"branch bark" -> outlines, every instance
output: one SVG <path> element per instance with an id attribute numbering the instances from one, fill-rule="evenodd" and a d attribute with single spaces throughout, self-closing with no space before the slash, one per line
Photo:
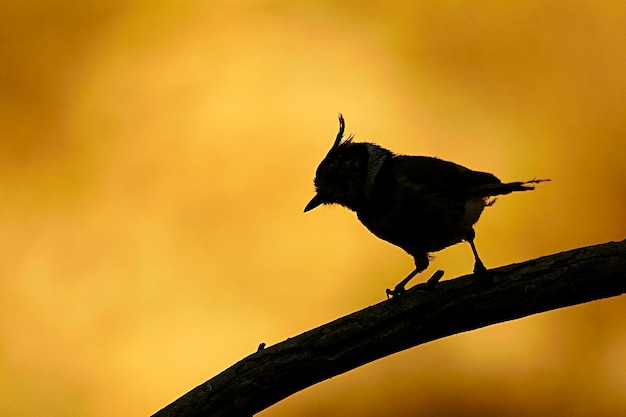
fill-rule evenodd
<path id="1" fill-rule="evenodd" d="M 477 285 L 470 275 L 439 283 L 434 289 L 428 290 L 420 283 L 401 296 L 374 305 L 264 349 L 255 352 L 186 394 L 158 412 L 152 417 L 250 416 L 307 387 L 375 360 L 420 344 L 458 333 L 550 310 L 620 295 L 626 292 L 626 240 L 581 248 L 491 270 L 494 285 Z"/>

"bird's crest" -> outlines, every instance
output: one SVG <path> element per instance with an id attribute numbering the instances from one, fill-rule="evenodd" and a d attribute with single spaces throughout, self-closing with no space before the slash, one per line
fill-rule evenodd
<path id="1" fill-rule="evenodd" d="M 340 112 L 338 116 L 339 122 L 339 130 L 337 134 L 333 145 L 329 151 L 329 154 L 336 150 L 339 146 L 343 137 L 345 129 L 345 122 L 342 114 Z M 347 143 L 351 142 L 354 136 L 353 135 L 349 135 L 349 136 L 343 143 Z"/>

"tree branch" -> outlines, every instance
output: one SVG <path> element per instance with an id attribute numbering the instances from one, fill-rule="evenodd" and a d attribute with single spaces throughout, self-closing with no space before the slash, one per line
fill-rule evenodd
<path id="1" fill-rule="evenodd" d="M 250 416 L 307 387 L 375 360 L 420 344 L 458 333 L 550 310 L 623 294 L 626 290 L 626 240 L 581 248 L 491 270 L 494 285 L 477 285 L 470 275 L 439 283 L 433 290 L 426 290 L 423 284 L 417 285 L 402 295 L 361 310 L 267 348 L 255 352 L 186 394 L 157 413 L 152 417 Z"/>

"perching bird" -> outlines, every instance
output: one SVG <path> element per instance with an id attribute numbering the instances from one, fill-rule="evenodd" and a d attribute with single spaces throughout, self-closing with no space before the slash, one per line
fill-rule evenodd
<path id="1" fill-rule="evenodd" d="M 432 157 L 398 155 L 374 143 L 354 142 L 352 134 L 342 142 L 345 126 L 343 116 L 339 114 L 339 131 L 332 147 L 317 169 L 314 181 L 316 194 L 306 206 L 304 213 L 322 204 L 339 204 L 356 212 L 358 218 L 374 235 L 403 249 L 414 258 L 415 269 L 392 290 L 387 290 L 388 297 L 404 292 L 408 281 L 428 267 L 430 254 L 465 240 L 470 244 L 475 259 L 474 274 L 480 279 L 488 276 L 486 268 L 479 257 L 474 244 L 475 233 L 473 227 L 478 220 L 484 208 L 493 204 L 495 196 L 535 189 L 531 184 L 549 181 L 536 179 L 522 182 L 503 183 L 492 174 L 471 170 L 457 164 Z M 436 283 L 442 274 L 438 272 L 428 281 L 432 284 Z"/>

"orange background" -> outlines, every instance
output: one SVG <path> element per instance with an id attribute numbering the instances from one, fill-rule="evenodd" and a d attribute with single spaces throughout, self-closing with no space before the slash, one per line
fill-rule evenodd
<path id="1" fill-rule="evenodd" d="M 477 225 L 477 246 L 488 268 L 592 244 L 624 239 L 626 195 L 626 3 L 622 1 L 464 1 L 258 1 L 164 2 L 106 0 L 92 3 L 75 1 L 1 1 L 0 20 L 0 414 L 8 416 L 147 416 L 254 351 L 261 341 L 270 345 L 384 299 L 384 292 L 413 268 L 412 259 L 397 248 L 372 236 L 345 208 L 329 207 L 301 213 L 313 193 L 312 175 L 336 136 L 338 111 L 346 116 L 347 132 L 401 153 L 437 156 L 511 180 L 551 177 L 534 192 L 502 197 Z M 261 416 L 500 415 L 626 415 L 626 307 L 621 297 L 539 315 L 436 341 L 384 359 L 308 389 L 264 411 Z M 461 244 L 438 253 L 429 271 L 446 269 L 446 279 L 471 272 L 473 260 L 468 245 Z"/>

